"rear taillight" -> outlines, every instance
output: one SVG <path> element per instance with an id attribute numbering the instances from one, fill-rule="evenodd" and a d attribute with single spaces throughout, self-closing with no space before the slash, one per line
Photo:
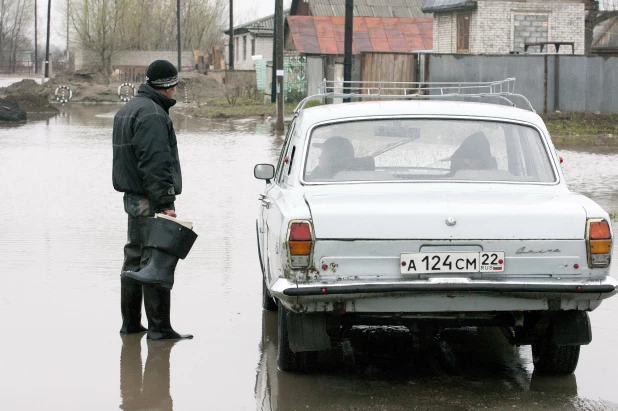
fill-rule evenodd
<path id="1" fill-rule="evenodd" d="M 312 252 L 313 250 L 313 231 L 311 223 L 308 221 L 304 221 L 294 220 L 289 223 L 288 234 L 288 250 L 290 258 L 290 266 L 293 268 L 306 268 L 310 266 Z"/>
<path id="2" fill-rule="evenodd" d="M 590 219 L 587 221 L 586 236 L 588 259 L 588 263 L 591 268 L 606 267 L 610 265 L 612 244 L 611 230 L 608 221 L 601 219 Z"/>

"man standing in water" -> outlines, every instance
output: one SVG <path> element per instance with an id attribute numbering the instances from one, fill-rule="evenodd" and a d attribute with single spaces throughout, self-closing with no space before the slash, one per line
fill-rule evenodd
<path id="1" fill-rule="evenodd" d="M 124 207 L 128 217 L 128 241 L 124 248 L 124 263 L 121 271 L 138 271 L 148 263 L 151 251 L 147 246 L 147 220 L 157 212 L 176 218 L 174 202 L 182 189 L 182 180 L 175 132 L 168 111 L 177 102 L 173 99 L 178 82 L 178 71 L 172 63 L 164 60 L 156 60 L 147 68 L 146 84 L 141 85 L 136 96 L 129 101 L 115 116 L 113 130 L 113 185 L 116 191 L 124 192 Z M 192 338 L 192 335 L 180 335 L 172 329 L 170 321 L 170 290 L 158 285 L 144 285 L 127 277 L 121 277 L 121 309 L 123 324 L 120 333 L 125 334 L 148 332 L 148 339 L 171 339 Z M 147 331 L 141 324 L 142 294 L 149 326 Z"/>

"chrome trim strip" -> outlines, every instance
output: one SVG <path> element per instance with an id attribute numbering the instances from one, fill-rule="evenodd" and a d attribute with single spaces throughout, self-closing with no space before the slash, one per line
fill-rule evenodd
<path id="1" fill-rule="evenodd" d="M 347 284 L 300 285 L 296 287 L 283 289 L 283 294 L 289 296 L 360 294 L 399 292 L 485 292 L 532 293 L 536 292 L 545 293 L 598 294 L 616 293 L 617 281 L 612 279 L 610 280 L 600 281 L 596 284 L 589 282 L 550 283 L 544 282 L 528 282 L 524 283 L 516 282 L 493 282 L 487 281 L 445 282 L 415 280 L 406 282 L 369 284 L 365 283 Z"/>

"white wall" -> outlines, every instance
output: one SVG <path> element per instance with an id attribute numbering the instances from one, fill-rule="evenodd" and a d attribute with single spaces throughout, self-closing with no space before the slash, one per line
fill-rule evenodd
<path id="1" fill-rule="evenodd" d="M 239 41 L 233 46 L 239 45 L 238 50 L 235 49 L 234 69 L 239 70 L 255 70 L 255 66 L 254 62 L 251 58 L 251 38 L 255 38 L 255 55 L 262 55 L 263 58 L 272 58 L 272 49 L 273 37 L 253 37 L 254 35 L 250 33 L 246 33 L 233 37 Z M 229 35 L 225 45 L 225 52 L 226 66 L 229 65 L 229 48 L 228 43 Z M 243 37 L 247 37 L 246 59 L 243 59 Z"/>

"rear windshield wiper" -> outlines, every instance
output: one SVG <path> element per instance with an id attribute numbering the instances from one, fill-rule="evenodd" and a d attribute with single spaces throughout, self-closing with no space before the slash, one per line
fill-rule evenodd
<path id="1" fill-rule="evenodd" d="M 391 150 L 413 141 L 417 140 L 420 137 L 415 137 L 405 140 L 401 141 L 390 144 L 379 149 L 373 153 L 368 156 L 372 157 L 375 157 Z"/>

